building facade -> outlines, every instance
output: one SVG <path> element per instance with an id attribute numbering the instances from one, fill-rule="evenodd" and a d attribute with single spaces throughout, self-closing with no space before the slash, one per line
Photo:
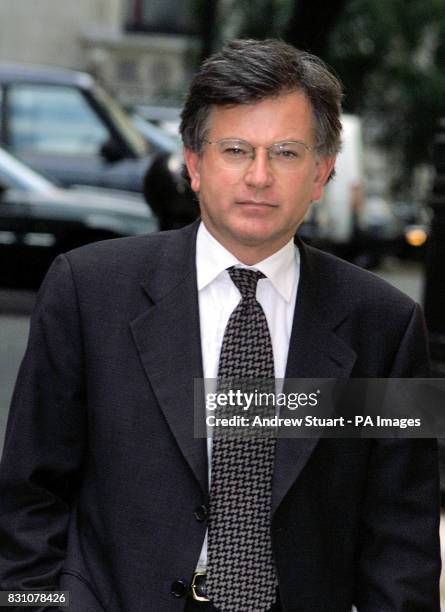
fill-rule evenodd
<path id="1" fill-rule="evenodd" d="M 126 105 L 174 103 L 179 99 L 194 69 L 199 46 L 197 37 L 199 16 L 194 13 L 195 2 L 189 0 L 180 4 L 166 0 L 58 0 L 3 0 L 0 4 L 0 61 L 32 63 L 85 70 L 92 73 Z"/>

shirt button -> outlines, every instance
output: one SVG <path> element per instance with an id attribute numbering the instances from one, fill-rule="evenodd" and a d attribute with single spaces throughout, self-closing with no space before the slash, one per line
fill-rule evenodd
<path id="1" fill-rule="evenodd" d="M 185 581 L 181 580 L 177 580 L 172 583 L 171 588 L 171 594 L 176 597 L 182 597 L 187 593 L 188 587 L 187 583 Z"/>
<path id="2" fill-rule="evenodd" d="M 195 517 L 197 521 L 201 522 L 205 520 L 207 518 L 208 514 L 208 509 L 206 505 L 200 505 L 195 509 L 194 514 Z"/>

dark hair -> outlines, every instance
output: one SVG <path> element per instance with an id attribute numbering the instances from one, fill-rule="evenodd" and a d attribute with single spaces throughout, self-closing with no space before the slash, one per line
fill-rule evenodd
<path id="1" fill-rule="evenodd" d="M 341 146 L 341 124 L 340 119 L 342 92 L 341 83 L 321 59 L 309 53 L 301 51 L 283 42 L 276 40 L 261 40 L 239 39 L 230 42 L 204 62 L 192 82 L 181 115 L 180 131 L 185 146 L 195 152 L 200 152 L 208 126 L 208 119 L 212 106 L 226 106 L 253 103 L 295 91 L 304 92 L 313 109 L 317 153 L 324 155 L 332 155 L 337 153 Z"/>

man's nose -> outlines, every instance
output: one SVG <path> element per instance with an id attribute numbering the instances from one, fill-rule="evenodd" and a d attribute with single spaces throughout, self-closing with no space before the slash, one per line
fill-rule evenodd
<path id="1" fill-rule="evenodd" d="M 256 149 L 255 155 L 245 173 L 245 181 L 248 185 L 259 189 L 263 189 L 271 185 L 273 181 L 273 175 L 271 167 L 271 163 L 269 158 L 268 151 L 264 149 Z"/>

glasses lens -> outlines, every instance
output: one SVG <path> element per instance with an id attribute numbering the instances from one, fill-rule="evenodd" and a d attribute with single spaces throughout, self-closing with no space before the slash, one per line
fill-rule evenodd
<path id="1" fill-rule="evenodd" d="M 223 160 L 230 165 L 240 165 L 253 158 L 253 150 L 252 145 L 242 140 L 228 139 L 222 139 L 216 143 L 218 147 L 218 150 Z"/>
<path id="2" fill-rule="evenodd" d="M 280 166 L 293 167 L 298 167 L 304 159 L 307 153 L 307 149 L 303 143 L 295 142 L 290 142 L 278 143 L 270 147 L 270 156 L 273 161 Z"/>
<path id="3" fill-rule="evenodd" d="M 255 148 L 248 142 L 237 139 L 222 139 L 214 142 L 208 140 L 207 143 L 215 146 L 219 154 L 221 160 L 226 166 L 243 168 L 248 166 L 255 157 Z M 308 150 L 307 146 L 303 143 L 296 141 L 288 141 L 274 144 L 267 148 L 269 158 L 275 167 L 286 170 L 294 170 L 299 167 L 307 154 Z"/>

